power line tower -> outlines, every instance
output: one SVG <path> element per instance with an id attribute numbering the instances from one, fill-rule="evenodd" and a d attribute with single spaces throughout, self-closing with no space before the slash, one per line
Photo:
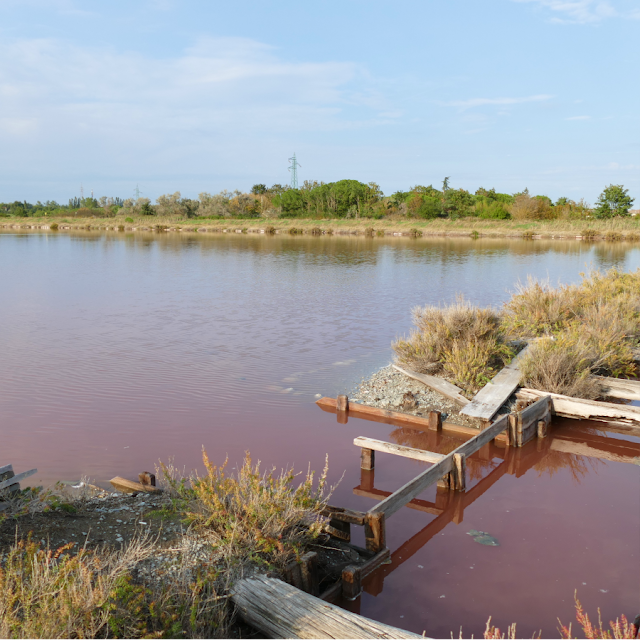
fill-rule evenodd
<path id="1" fill-rule="evenodd" d="M 288 159 L 291 163 L 288 169 L 291 173 L 291 189 L 298 189 L 298 181 L 297 170 L 300 166 L 296 158 L 295 151 L 293 157 Z"/>
<path id="2" fill-rule="evenodd" d="M 81 182 L 80 193 L 81 202 L 84 203 L 84 192 L 82 183 Z"/>
<path id="3" fill-rule="evenodd" d="M 134 194 L 137 200 L 138 199 L 139 199 L 141 194 L 138 184 L 137 183 L 135 190 L 134 189 Z"/>

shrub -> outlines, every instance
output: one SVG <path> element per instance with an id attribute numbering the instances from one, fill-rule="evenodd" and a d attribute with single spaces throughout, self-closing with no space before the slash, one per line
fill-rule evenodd
<path id="1" fill-rule="evenodd" d="M 134 219 L 130 217 L 126 217 L 125 220 L 125 222 L 129 223 L 133 223 L 134 221 Z"/>
<path id="2" fill-rule="evenodd" d="M 49 229 L 53 231 L 57 231 L 59 227 L 58 223 L 52 223 L 49 227 Z"/>
<path id="3" fill-rule="evenodd" d="M 593 229 L 589 228 L 581 231 L 580 234 L 585 240 L 593 240 L 597 237 L 597 232 Z"/>
<path id="4" fill-rule="evenodd" d="M 322 235 L 322 229 L 318 228 L 319 227 L 314 227 L 308 232 L 312 235 Z"/>
<path id="5" fill-rule="evenodd" d="M 364 235 L 367 236 L 373 237 L 375 232 L 374 228 L 370 227 L 364 230 Z"/>
<path id="6" fill-rule="evenodd" d="M 270 235 L 275 234 L 276 230 L 274 226 L 268 225 L 270 226 L 265 227 L 264 231 L 265 233 Z"/>
<path id="7" fill-rule="evenodd" d="M 422 237 L 423 234 L 422 231 L 416 228 L 412 228 L 411 230 L 410 228 L 409 235 L 412 237 Z"/>
<path id="8" fill-rule="evenodd" d="M 538 282 L 529 277 L 526 287 L 519 283 L 516 288 L 516 292 L 504 306 L 503 325 L 504 331 L 514 337 L 534 337 L 546 335 L 559 331 L 567 321 L 574 317 L 575 291 L 572 287 L 565 287 L 551 288 L 548 282 Z"/>
<path id="9" fill-rule="evenodd" d="M 608 231 L 605 235 L 605 240 L 610 242 L 619 241 L 623 239 L 623 237 L 621 233 L 613 231 Z"/>

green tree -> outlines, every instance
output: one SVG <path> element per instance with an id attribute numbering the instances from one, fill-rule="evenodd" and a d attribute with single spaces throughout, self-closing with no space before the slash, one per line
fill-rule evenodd
<path id="1" fill-rule="evenodd" d="M 634 201 L 628 194 L 628 189 L 624 189 L 623 185 L 615 185 L 611 184 L 600 194 L 593 212 L 594 217 L 599 218 L 611 218 L 617 216 L 623 216 L 627 215 Z"/>
<path id="2" fill-rule="evenodd" d="M 262 195 L 266 193 L 267 193 L 268 189 L 265 184 L 254 184 L 251 190 L 251 193 L 255 195 Z"/>

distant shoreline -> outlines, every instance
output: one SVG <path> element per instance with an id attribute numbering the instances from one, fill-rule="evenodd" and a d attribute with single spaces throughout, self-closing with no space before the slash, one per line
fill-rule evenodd
<path id="1" fill-rule="evenodd" d="M 50 232 L 83 231 L 206 233 L 245 233 L 303 235 L 361 235 L 375 237 L 403 236 L 424 237 L 450 237 L 532 239 L 571 239 L 640 242 L 640 219 L 632 218 L 601 220 L 504 221 L 473 218 L 464 218 L 457 220 L 419 220 L 325 219 L 321 220 L 288 218 L 228 219 L 223 220 L 162 218 L 153 216 L 140 217 L 129 223 L 119 216 L 108 218 L 10 218 L 0 219 L 0 231 L 45 231 Z"/>

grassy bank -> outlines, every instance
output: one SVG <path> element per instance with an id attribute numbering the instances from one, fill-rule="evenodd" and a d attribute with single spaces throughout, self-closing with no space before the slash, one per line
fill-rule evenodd
<path id="1" fill-rule="evenodd" d="M 189 218 L 178 216 L 96 217 L 60 217 L 43 216 L 24 218 L 0 218 L 0 229 L 49 230 L 61 231 L 70 230 L 191 232 L 235 232 L 258 233 L 262 232 L 314 234 L 358 234 L 376 237 L 395 234 L 425 236 L 532 238 L 572 238 L 601 239 L 609 241 L 640 241 L 640 219 L 633 217 L 621 217 L 605 220 L 557 220 L 539 221 L 493 220 L 473 218 L 422 220 L 401 218 L 371 219 L 289 219 L 277 218 L 223 219 Z"/>

